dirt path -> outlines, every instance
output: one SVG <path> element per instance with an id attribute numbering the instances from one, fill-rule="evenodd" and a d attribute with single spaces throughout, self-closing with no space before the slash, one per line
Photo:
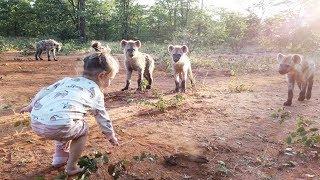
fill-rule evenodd
<path id="1" fill-rule="evenodd" d="M 271 118 L 271 114 L 281 107 L 286 97 L 286 79 L 275 72 L 269 72 L 261 74 L 251 74 L 240 76 L 234 82 L 233 77 L 229 77 L 215 73 L 204 73 L 194 69 L 198 81 L 196 89 L 190 89 L 185 95 L 181 106 L 168 109 L 164 114 L 143 104 L 142 100 L 157 101 L 156 93 L 163 92 L 165 100 L 174 98 L 172 91 L 174 87 L 173 78 L 164 71 L 155 71 L 155 90 L 143 93 L 135 93 L 134 89 L 127 92 L 118 91 L 123 87 L 125 74 L 122 68 L 114 81 L 105 99 L 107 107 L 122 145 L 118 147 L 110 147 L 104 138 L 94 120 L 90 119 L 90 135 L 84 155 L 97 151 L 103 152 L 111 149 L 110 163 L 127 160 L 127 171 L 121 179 L 184 179 L 219 179 L 224 178 L 223 171 L 228 173 L 227 179 L 291 179 L 312 177 L 320 178 L 320 170 L 319 161 L 311 150 L 296 146 L 292 147 L 295 152 L 301 151 L 305 156 L 299 155 L 288 156 L 283 153 L 284 149 L 289 147 L 284 141 L 290 131 L 295 128 L 295 118 L 299 115 L 316 120 L 315 127 L 320 127 L 319 118 L 320 79 L 317 73 L 312 100 L 298 103 L 296 90 L 293 106 L 285 109 L 291 112 L 291 117 L 282 124 Z M 6 106 L 0 113 L 0 134 L 2 138 L 0 145 L 0 174 L 3 179 L 23 179 L 39 176 L 51 179 L 64 169 L 52 169 L 50 165 L 53 148 L 52 142 L 40 138 L 33 133 L 28 126 L 13 127 L 17 121 L 28 121 L 28 115 L 13 114 L 12 108 L 16 110 L 25 105 L 28 101 L 40 88 L 66 76 L 74 75 L 78 72 L 74 67 L 80 65 L 78 59 L 84 56 L 61 56 L 59 62 L 31 61 L 32 57 L 20 57 L 10 54 L 2 54 L 0 65 L 0 98 L 4 99 L 1 103 Z M 204 156 L 210 161 L 204 164 L 188 161 L 176 166 L 166 166 L 163 157 L 175 153 L 185 153 Z M 108 165 L 103 165 L 92 177 L 96 179 L 111 179 L 108 173 Z M 247 92 L 235 93 L 230 92 L 230 85 L 236 85 L 240 82 L 249 88 Z M 159 157 L 155 159 L 139 161 L 134 160 L 133 156 L 139 156 L 143 151 Z M 294 167 L 283 166 L 290 161 L 294 163 Z M 225 163 L 226 167 L 219 165 L 219 161 Z M 132 88 L 137 87 L 134 81 Z"/>

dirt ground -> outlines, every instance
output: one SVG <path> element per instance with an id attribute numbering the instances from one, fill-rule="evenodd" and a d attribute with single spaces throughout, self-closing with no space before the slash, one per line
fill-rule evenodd
<path id="1" fill-rule="evenodd" d="M 315 127 L 320 127 L 319 117 L 320 85 L 319 71 L 316 76 L 311 100 L 301 102 L 297 101 L 298 88 L 295 89 L 293 105 L 284 109 L 291 112 L 291 117 L 282 123 L 271 117 L 272 113 L 281 107 L 286 98 L 287 89 L 285 77 L 278 74 L 275 70 L 259 74 L 250 74 L 238 76 L 242 83 L 251 87 L 250 91 L 238 93 L 230 92 L 229 85 L 233 77 L 221 72 L 203 68 L 194 68 L 198 86 L 194 89 L 188 89 L 187 93 L 183 95 L 185 99 L 180 106 L 169 109 L 163 113 L 154 108 L 144 105 L 141 100 L 157 101 L 155 92 L 162 92 L 165 98 L 169 99 L 173 97 L 174 81 L 172 76 L 164 70 L 156 70 L 154 75 L 155 83 L 152 91 L 141 93 L 135 92 L 136 84 L 136 72 L 133 76 L 133 82 L 130 91 L 124 92 L 119 91 L 124 86 L 125 72 L 121 62 L 121 69 L 105 97 L 106 106 L 112 120 L 121 145 L 114 148 L 105 140 L 94 119 L 90 119 L 90 127 L 89 138 L 84 155 L 97 151 L 101 152 L 112 151 L 109 156 L 110 162 L 100 166 L 97 172 L 90 176 L 91 179 L 112 179 L 108 172 L 108 166 L 122 160 L 126 160 L 126 170 L 120 179 L 307 179 L 320 179 L 320 166 L 318 156 L 319 148 L 305 148 L 298 145 L 290 146 L 286 144 L 284 140 L 295 127 L 296 117 L 300 115 L 315 120 Z M 21 125 L 17 126 L 17 122 L 29 120 L 28 114 L 21 115 L 16 112 L 31 99 L 41 87 L 48 85 L 66 76 L 73 76 L 78 73 L 79 61 L 84 55 L 59 56 L 59 62 L 34 61 L 32 56 L 21 57 L 16 53 L 2 53 L 0 57 L 0 104 L 2 108 L 0 112 L 0 179 L 33 179 L 38 178 L 52 179 L 64 170 L 63 168 L 55 169 L 50 167 L 53 148 L 53 142 L 39 137 L 33 133 L 28 125 Z M 166 164 L 163 156 L 168 156 L 177 153 L 182 153 L 190 155 L 205 157 L 209 162 L 201 163 L 190 158 L 180 159 L 177 165 L 171 165 Z M 144 152 L 159 158 L 149 158 L 142 161 L 135 160 L 133 156 L 139 156 Z M 294 153 L 290 154 L 283 152 L 287 147 L 292 147 Z M 116 56 L 122 61 L 122 55 Z"/>

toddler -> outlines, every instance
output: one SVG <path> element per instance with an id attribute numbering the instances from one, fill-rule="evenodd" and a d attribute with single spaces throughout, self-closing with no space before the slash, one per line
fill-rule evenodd
<path id="1" fill-rule="evenodd" d="M 96 52 L 84 58 L 84 67 L 82 76 L 73 78 L 67 77 L 43 89 L 37 94 L 29 105 L 21 109 L 21 113 L 26 112 L 31 112 L 31 127 L 36 134 L 47 139 L 55 140 L 55 150 L 52 163 L 53 167 L 59 167 L 66 164 L 65 172 L 69 175 L 74 175 L 84 170 L 77 166 L 77 162 L 81 154 L 84 149 L 88 134 L 88 126 L 85 120 L 85 116 L 89 111 L 93 114 L 103 133 L 112 145 L 119 145 L 114 132 L 113 127 L 108 114 L 105 108 L 104 101 L 104 96 L 103 92 L 105 88 L 109 86 L 111 81 L 115 76 L 119 69 L 117 61 L 105 52 Z"/>

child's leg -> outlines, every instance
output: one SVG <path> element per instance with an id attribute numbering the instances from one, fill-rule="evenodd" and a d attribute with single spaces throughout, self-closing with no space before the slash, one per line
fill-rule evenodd
<path id="1" fill-rule="evenodd" d="M 69 153 L 70 141 L 64 141 L 66 142 L 60 141 L 55 141 L 55 152 L 53 158 L 52 164 L 54 167 L 58 167 L 62 165 L 66 164 L 69 156 Z"/>
<path id="2" fill-rule="evenodd" d="M 66 172 L 70 175 L 76 174 L 82 171 L 82 169 L 77 166 L 77 162 L 81 155 L 85 147 L 85 145 L 87 138 L 87 134 L 84 134 L 84 135 L 80 137 L 77 139 L 72 140 L 70 146 L 69 158 L 67 164 L 66 168 Z"/>

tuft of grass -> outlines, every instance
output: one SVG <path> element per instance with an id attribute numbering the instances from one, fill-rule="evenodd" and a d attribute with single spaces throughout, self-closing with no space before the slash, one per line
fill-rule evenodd
<path id="1" fill-rule="evenodd" d="M 142 103 L 148 106 L 150 106 L 156 109 L 161 112 L 165 112 L 168 108 L 176 107 L 180 106 L 183 101 L 185 98 L 180 94 L 175 95 L 174 97 L 168 100 L 164 99 L 164 96 L 160 94 L 159 94 L 157 98 L 159 99 L 154 102 L 152 102 L 147 100 L 143 100 Z"/>
<path id="2" fill-rule="evenodd" d="M 30 126 L 30 122 L 29 118 L 24 118 L 24 119 L 16 121 L 17 122 L 14 122 L 13 126 L 16 127 L 21 127 L 19 126 L 25 127 L 29 127 Z"/>
<path id="3" fill-rule="evenodd" d="M 215 174 L 217 174 L 219 176 L 226 177 L 230 175 L 231 175 L 231 170 L 229 169 L 224 161 L 218 161 L 218 164 L 215 169 Z"/>
<path id="4" fill-rule="evenodd" d="M 126 160 L 122 160 L 114 164 L 109 165 L 108 170 L 109 175 L 110 175 L 116 180 L 120 178 L 125 172 L 127 168 L 127 166 L 129 163 L 130 162 Z"/>
<path id="5" fill-rule="evenodd" d="M 283 107 L 281 107 L 279 108 L 272 113 L 271 116 L 274 119 L 279 119 L 279 123 L 282 124 L 283 122 L 291 117 L 291 113 L 290 111 L 286 111 Z"/>
<path id="6" fill-rule="evenodd" d="M 298 143 L 302 144 L 307 147 L 315 147 L 315 145 L 320 143 L 320 140 L 319 129 L 315 127 L 312 127 L 313 123 L 314 122 L 301 116 L 300 115 L 297 119 L 297 122 L 295 131 L 291 132 L 285 140 L 287 144 L 293 144 Z"/>
<path id="7" fill-rule="evenodd" d="M 231 93 L 235 93 L 248 92 L 253 92 L 253 88 L 252 90 L 253 85 L 247 85 L 240 81 L 238 78 L 235 77 L 231 78 L 231 79 L 229 83 L 228 88 Z"/>
<path id="8" fill-rule="evenodd" d="M 140 162 L 141 161 L 148 160 L 152 162 L 156 161 L 157 159 L 158 161 L 158 155 L 154 154 L 156 155 L 154 155 L 150 153 L 148 153 L 144 151 L 145 152 L 143 152 L 138 156 L 133 156 L 133 159 Z"/>

